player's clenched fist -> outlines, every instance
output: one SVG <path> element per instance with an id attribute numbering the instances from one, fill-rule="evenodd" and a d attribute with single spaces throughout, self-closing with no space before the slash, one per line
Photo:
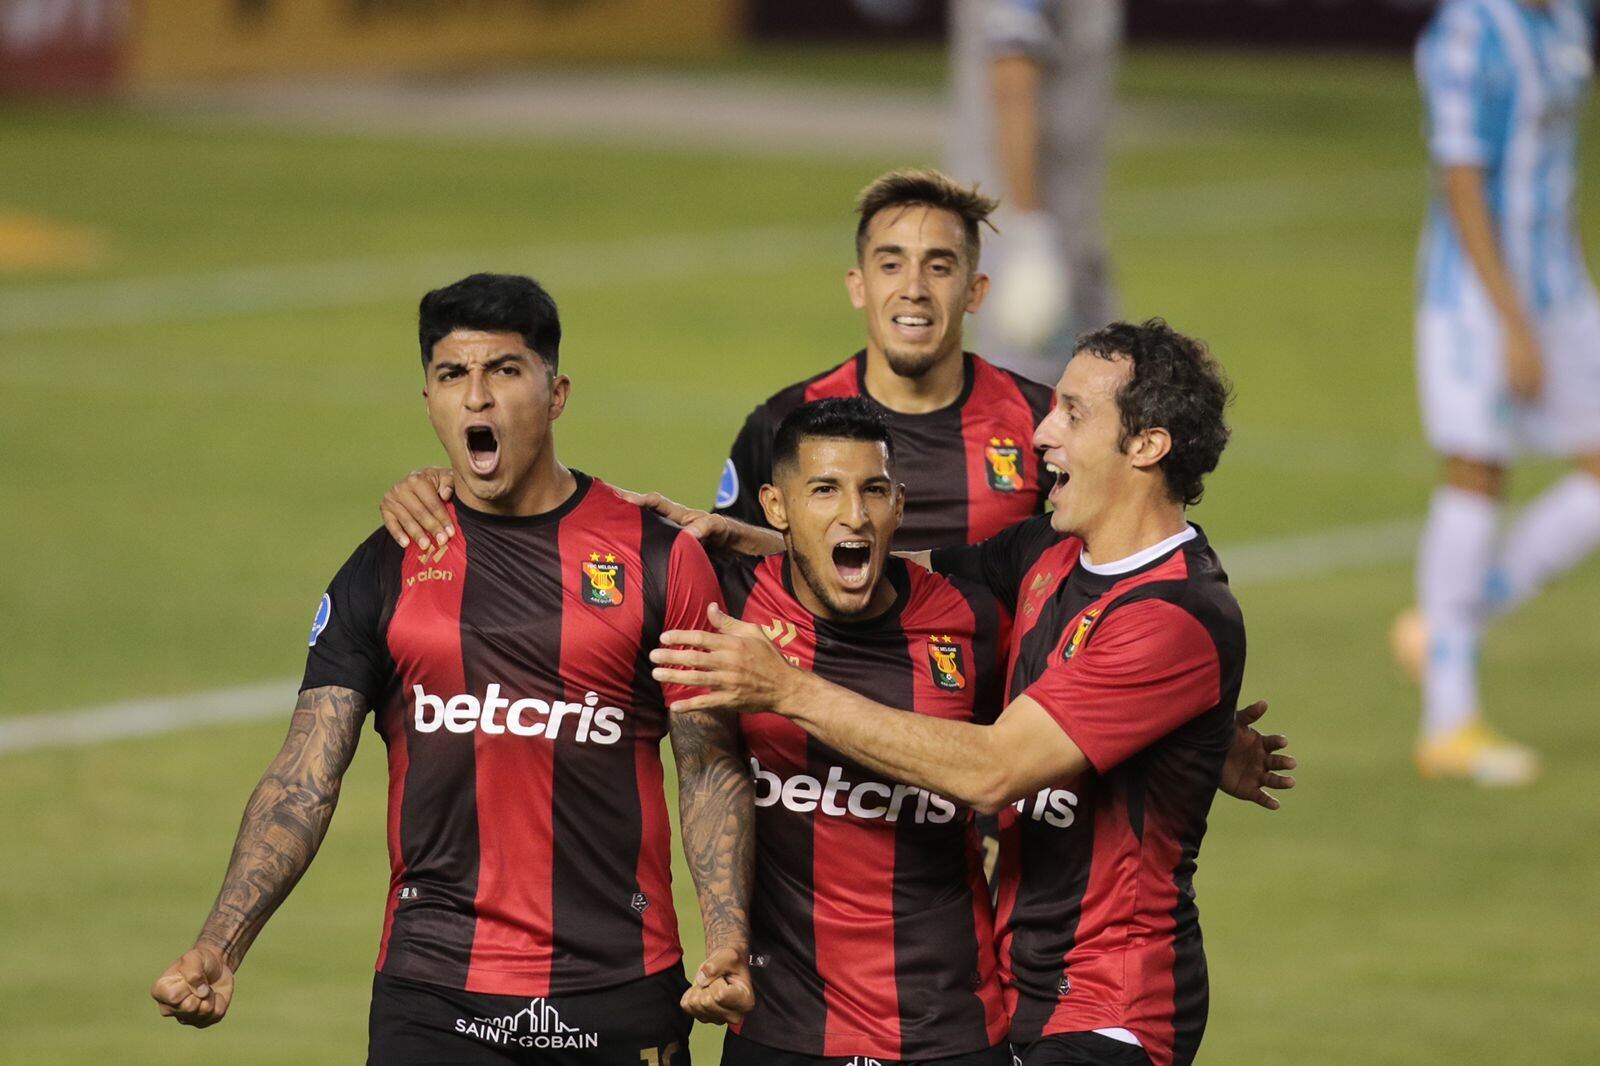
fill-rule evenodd
<path id="1" fill-rule="evenodd" d="M 219 950 L 208 945 L 198 945 L 175 960 L 151 987 L 151 996 L 156 1001 L 163 1016 L 174 1017 L 182 1024 L 203 1028 L 219 1022 L 227 1012 L 234 990 L 234 974 Z"/>

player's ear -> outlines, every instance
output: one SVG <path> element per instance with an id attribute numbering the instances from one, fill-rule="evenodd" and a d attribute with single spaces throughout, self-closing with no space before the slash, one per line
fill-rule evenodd
<path id="1" fill-rule="evenodd" d="M 896 483 L 894 490 L 894 520 L 896 531 L 902 523 L 906 496 L 906 486 L 902 483 Z"/>
<path id="2" fill-rule="evenodd" d="M 857 266 L 849 269 L 846 275 L 846 287 L 852 306 L 858 310 L 866 308 L 866 296 L 864 288 L 864 279 L 861 268 Z"/>
<path id="3" fill-rule="evenodd" d="M 1161 427 L 1151 427 L 1130 438 L 1126 451 L 1135 468 L 1146 469 L 1154 467 L 1171 452 L 1171 438 L 1168 431 Z"/>
<path id="4" fill-rule="evenodd" d="M 988 275 L 981 272 L 975 273 L 969 286 L 967 302 L 965 308 L 966 313 L 976 313 L 984 302 L 990 287 L 990 279 Z"/>
<path id="5" fill-rule="evenodd" d="M 557 374 L 552 377 L 550 388 L 549 420 L 553 421 L 560 417 L 567 403 L 570 393 L 571 381 L 567 376 Z"/>
<path id="6" fill-rule="evenodd" d="M 759 492 L 759 500 L 770 526 L 780 532 L 787 532 L 788 526 L 785 501 L 782 493 L 773 483 L 763 484 Z"/>

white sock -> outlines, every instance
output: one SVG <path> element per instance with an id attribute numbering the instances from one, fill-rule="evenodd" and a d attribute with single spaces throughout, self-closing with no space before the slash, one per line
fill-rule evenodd
<path id="1" fill-rule="evenodd" d="M 1503 540 L 1488 585 L 1488 607 L 1492 616 L 1507 612 L 1527 601 L 1550 581 L 1575 566 L 1600 545 L 1600 480 L 1584 471 L 1575 471 L 1542 493 L 1517 519 Z"/>
<path id="2" fill-rule="evenodd" d="M 1492 498 L 1444 485 L 1434 492 L 1421 542 L 1417 567 L 1418 601 L 1428 627 L 1430 647 L 1423 674 L 1423 736 L 1432 738 L 1462 726 L 1478 712 L 1477 663 L 1479 638 L 1484 618 L 1487 582 L 1493 562 L 1500 504 Z"/>

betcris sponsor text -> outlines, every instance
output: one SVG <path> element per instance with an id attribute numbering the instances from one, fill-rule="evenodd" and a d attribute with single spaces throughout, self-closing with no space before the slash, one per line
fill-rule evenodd
<path id="1" fill-rule="evenodd" d="M 481 700 L 473 694 L 457 694 L 447 698 L 427 693 L 421 685 L 414 685 L 414 727 L 418 733 L 431 733 L 443 729 L 455 733 L 481 732 L 487 735 L 510 735 L 558 740 L 566 735 L 578 743 L 615 744 L 622 736 L 623 710 L 612 706 L 600 706 L 597 692 L 588 692 L 582 702 L 548 701 L 537 698 L 511 698 L 501 694 L 501 684 L 490 683 Z"/>

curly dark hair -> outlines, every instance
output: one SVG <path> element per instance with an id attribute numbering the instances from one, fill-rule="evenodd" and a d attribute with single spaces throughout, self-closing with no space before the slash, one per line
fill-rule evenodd
<path id="1" fill-rule="evenodd" d="M 1171 439 L 1171 449 L 1159 464 L 1171 497 L 1191 507 L 1202 499 L 1204 477 L 1215 469 L 1231 434 L 1223 416 L 1233 391 L 1222 369 L 1203 342 L 1176 331 L 1158 317 L 1137 325 L 1120 321 L 1079 337 L 1074 353 L 1089 353 L 1106 359 L 1127 358 L 1132 362 L 1132 375 L 1116 396 L 1124 430 L 1118 446 L 1123 448 L 1134 435 L 1151 428 L 1165 428 Z"/>

